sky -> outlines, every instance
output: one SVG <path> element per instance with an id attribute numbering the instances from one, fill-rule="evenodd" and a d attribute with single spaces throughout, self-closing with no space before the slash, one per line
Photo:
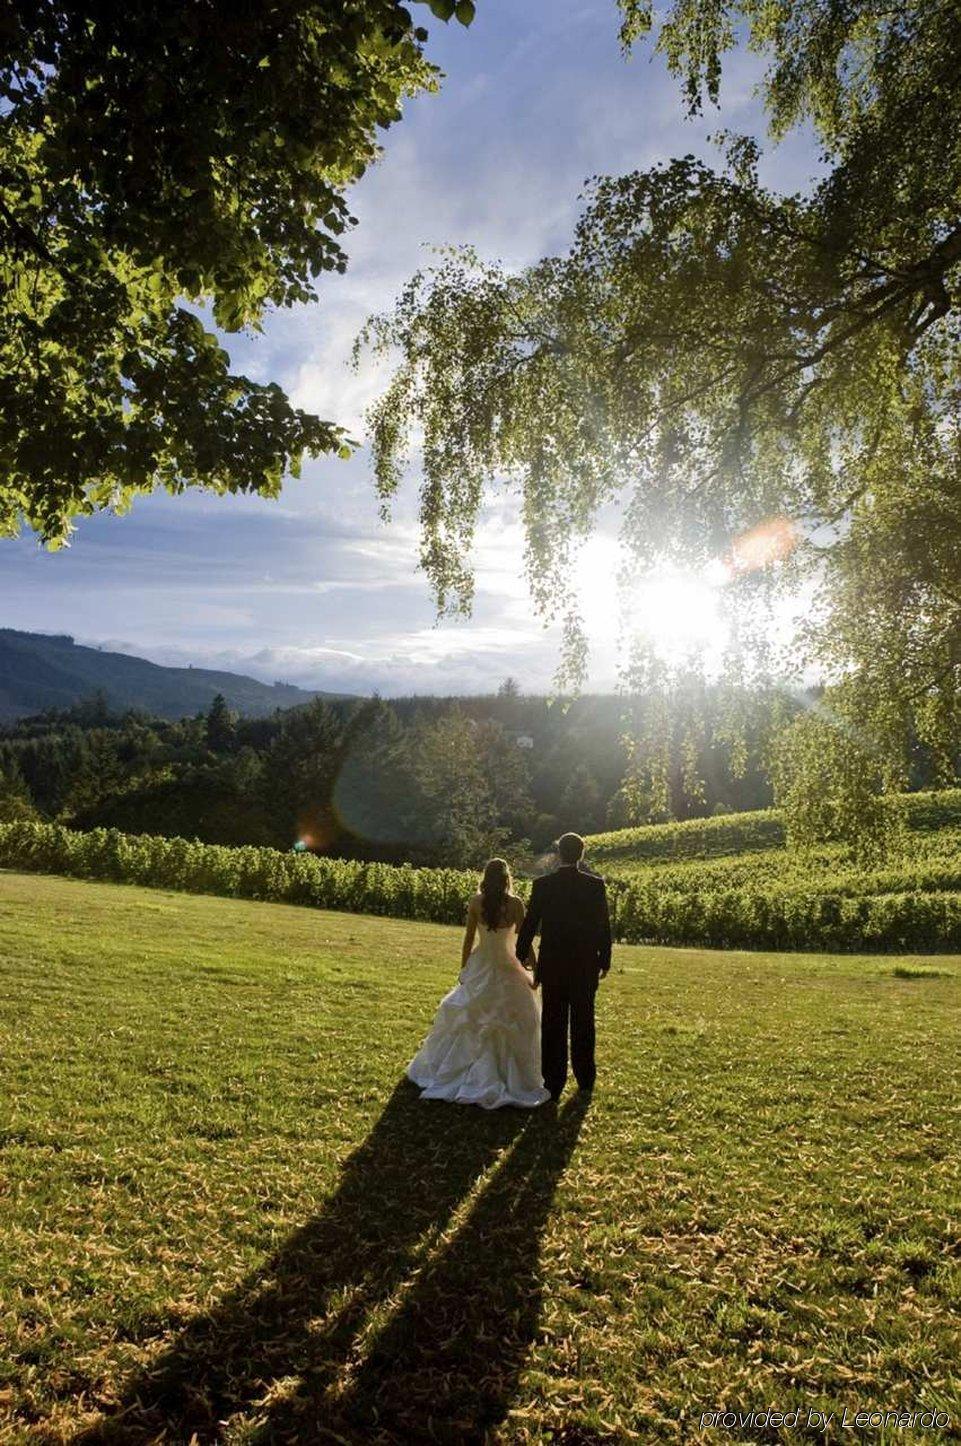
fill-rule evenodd
<path id="1" fill-rule="evenodd" d="M 157 494 L 137 500 L 128 514 L 83 519 L 68 550 L 48 554 L 30 536 L 0 541 L 0 625 L 32 631 L 70 633 L 77 639 L 171 664 L 218 667 L 320 689 L 383 694 L 490 692 L 512 675 L 526 692 L 549 689 L 559 658 L 559 632 L 536 617 L 521 577 L 522 544 L 515 502 L 503 488 L 493 488 L 475 544 L 476 598 L 471 618 L 437 620 L 426 580 L 417 569 L 416 472 L 405 483 L 389 524 L 380 521 L 367 450 L 346 461 L 322 459 L 306 464 L 300 481 L 287 481 L 281 499 Z M 471 28 L 436 21 L 418 4 L 416 17 L 429 28 L 428 56 L 445 72 L 441 92 L 407 101 L 403 120 L 382 134 L 383 156 L 348 194 L 357 225 L 346 238 L 347 275 L 321 278 L 319 303 L 271 314 L 261 335 L 224 338 L 236 368 L 255 380 L 279 382 L 295 403 L 364 436 L 363 413 L 387 375 L 371 363 L 355 374 L 346 366 L 352 343 L 368 314 L 388 307 L 412 272 L 429 261 L 429 246 L 471 242 L 482 255 L 514 268 L 567 249 L 586 177 L 627 172 L 682 153 L 718 158 L 708 136 L 723 128 L 763 136 L 764 119 L 754 91 L 762 70 L 758 59 L 737 51 L 726 65 L 720 108 L 686 121 L 677 84 L 648 46 L 621 55 L 615 0 L 481 0 Z M 616 517 L 607 517 L 583 564 L 592 601 L 590 687 L 614 687 L 618 668 L 616 605 L 612 581 Z M 804 188 L 816 168 L 811 140 L 801 134 L 767 155 L 761 178 L 787 191 Z"/>

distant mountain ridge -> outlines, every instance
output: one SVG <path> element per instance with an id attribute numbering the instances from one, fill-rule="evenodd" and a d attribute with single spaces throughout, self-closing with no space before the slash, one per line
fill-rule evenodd
<path id="1" fill-rule="evenodd" d="M 112 710 L 137 709 L 172 720 L 206 710 L 219 692 L 236 712 L 248 716 L 261 716 L 309 702 L 312 698 L 345 696 L 319 693 L 282 683 L 269 685 L 244 675 L 206 669 L 165 667 L 135 656 L 79 645 L 68 635 L 39 634 L 0 628 L 0 721 L 8 722 L 43 711 L 68 707 L 102 690 Z"/>

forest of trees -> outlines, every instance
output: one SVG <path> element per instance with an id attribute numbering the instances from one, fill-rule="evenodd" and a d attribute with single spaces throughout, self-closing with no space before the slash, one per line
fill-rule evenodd
<path id="1" fill-rule="evenodd" d="M 338 701 L 320 700 L 261 719 L 239 718 L 219 697 L 208 711 L 173 723 L 133 711 L 114 713 L 102 694 L 72 708 L 21 720 L 0 732 L 1 817 L 38 815 L 80 827 L 115 826 L 127 831 L 194 837 L 210 842 L 263 844 L 287 849 L 300 839 L 317 852 L 357 858 L 471 865 L 497 849 L 543 851 L 565 827 L 588 832 L 661 818 L 634 771 L 624 741 L 636 704 L 617 696 L 585 696 L 566 704 L 520 693 L 509 679 L 496 696 Z M 679 817 L 764 806 L 771 801 L 760 732 L 736 767 L 731 749 L 718 742 L 704 744 L 695 761 L 702 792 L 693 795 L 680 771 L 672 781 L 671 813 Z"/>

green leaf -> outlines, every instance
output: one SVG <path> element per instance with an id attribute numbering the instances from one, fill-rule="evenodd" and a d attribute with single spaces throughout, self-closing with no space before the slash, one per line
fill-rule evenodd
<path id="1" fill-rule="evenodd" d="M 465 27 L 469 26 L 475 18 L 476 8 L 473 0 L 458 0 L 455 10 L 456 19 Z"/>
<path id="2" fill-rule="evenodd" d="M 0 62 L 4 224 L 0 229 L 0 373 L 10 380 L 0 412 L 0 536 L 28 525 L 49 543 L 66 539 L 72 516 L 88 515 L 156 485 L 273 494 L 297 458 L 335 452 L 345 440 L 334 424 L 292 408 L 281 390 L 231 376 L 228 355 L 177 302 L 194 301 L 226 332 L 255 325 L 270 308 L 310 303 L 322 272 L 343 272 L 347 260 L 336 236 L 352 224 L 344 193 L 374 159 L 379 129 L 400 119 L 400 99 L 437 86 L 404 0 L 369 5 L 280 7 L 268 39 L 259 24 L 231 30 L 230 64 L 198 47 L 196 6 L 169 6 L 161 22 L 145 0 L 131 0 L 110 26 L 85 18 L 62 29 L 59 8 L 27 7 L 19 17 L 15 49 Z M 232 16 L 232 0 L 208 0 L 213 29 Z M 186 55 L 201 72 L 196 87 L 181 86 Z M 303 97 L 319 93 L 325 103 L 305 108 Z M 449 19 L 456 0 L 444 0 L 437 10 Z"/>

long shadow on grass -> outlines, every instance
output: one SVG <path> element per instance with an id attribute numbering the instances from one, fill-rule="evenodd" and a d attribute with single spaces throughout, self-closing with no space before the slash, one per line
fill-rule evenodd
<path id="1" fill-rule="evenodd" d="M 473 1441 L 504 1416 L 536 1326 L 540 1300 L 538 1244 L 554 1193 L 577 1138 L 585 1108 L 577 1097 L 562 1109 L 490 1111 L 424 1102 L 406 1079 L 398 1084 L 372 1132 L 345 1164 L 339 1188 L 316 1217 L 289 1238 L 268 1262 L 210 1313 L 190 1325 L 147 1371 L 132 1381 L 117 1409 L 81 1438 L 84 1442 L 218 1441 L 228 1418 L 238 1414 L 248 1423 L 244 1440 Z M 450 1239 L 424 1254 L 421 1247 L 444 1229 L 480 1179 L 489 1175 Z"/>

